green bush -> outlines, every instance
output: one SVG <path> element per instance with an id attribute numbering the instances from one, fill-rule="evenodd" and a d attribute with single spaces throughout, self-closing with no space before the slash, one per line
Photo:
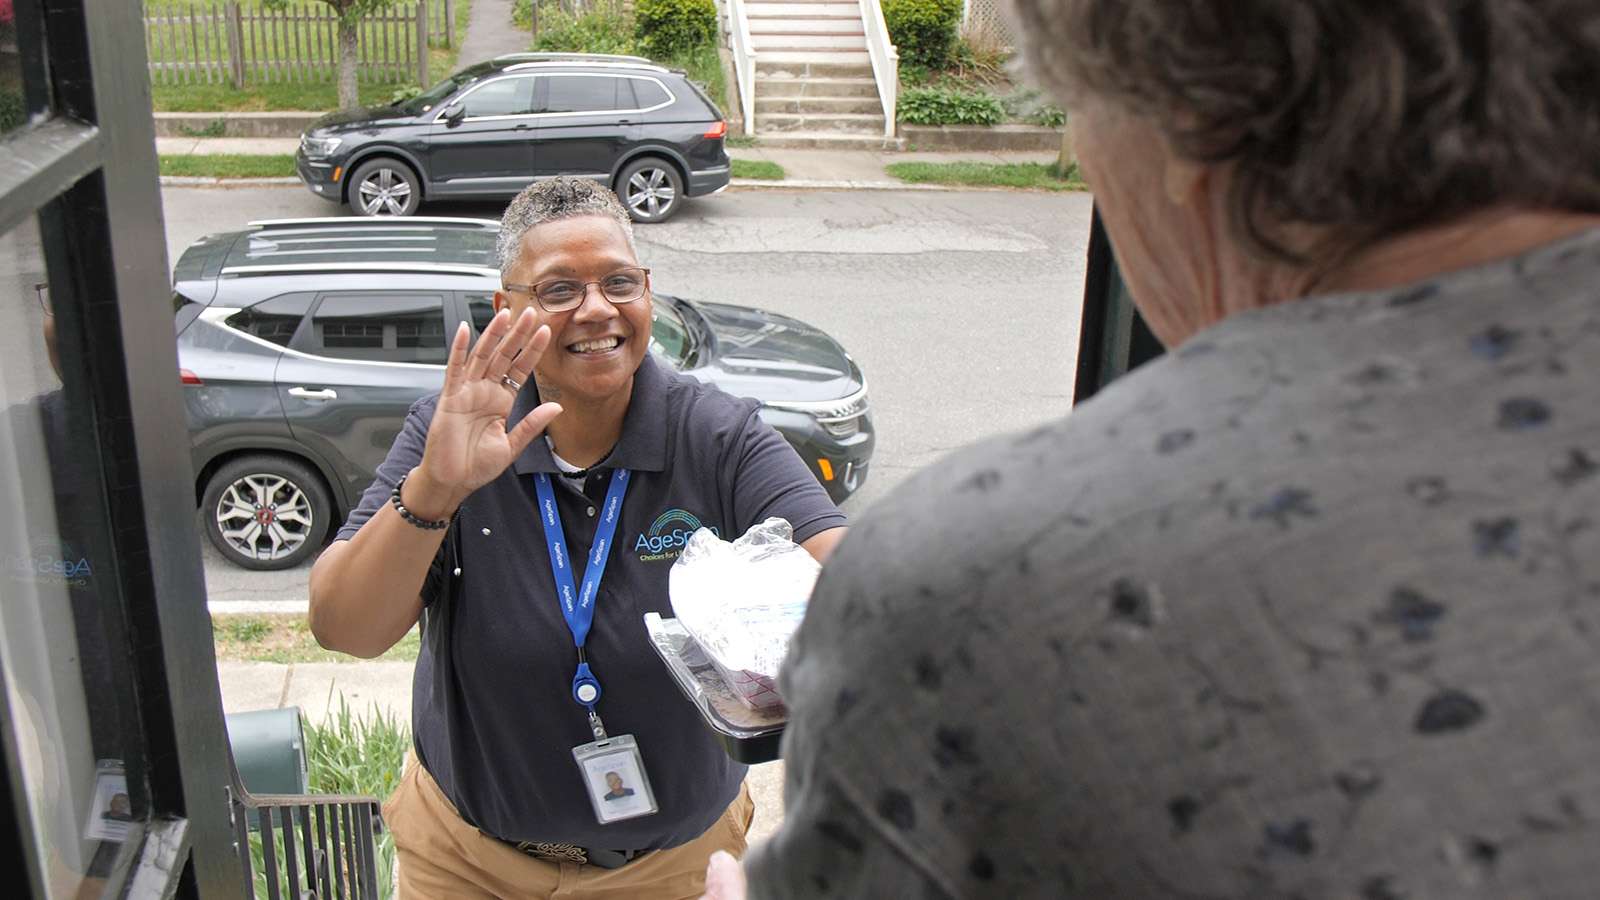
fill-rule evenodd
<path id="1" fill-rule="evenodd" d="M 25 123 L 27 119 L 24 97 L 20 90 L 0 89 L 0 132 L 9 131 L 18 127 Z"/>
<path id="2" fill-rule="evenodd" d="M 1059 128 L 1065 125 L 1066 117 L 1065 111 L 1053 105 L 1045 105 L 1028 115 L 1028 121 L 1033 124 L 1054 128 Z"/>
<path id="3" fill-rule="evenodd" d="M 576 17 L 560 11 L 559 7 L 553 5 L 541 8 L 539 34 L 534 46 L 538 51 L 595 53 L 633 55 L 638 49 L 632 32 L 625 18 L 605 8 L 596 8 Z"/>
<path id="4" fill-rule="evenodd" d="M 1005 119 L 1005 110 L 999 100 L 991 95 L 959 92 L 932 88 L 914 88 L 900 93 L 897 109 L 897 117 L 900 122 L 921 125 L 996 125 Z"/>
<path id="5" fill-rule="evenodd" d="M 922 66 L 931 69 L 944 69 L 950 64 L 957 39 L 957 30 L 962 9 L 962 0 L 882 0 L 882 9 L 891 40 L 897 47 L 902 65 Z"/>
<path id="6" fill-rule="evenodd" d="M 718 18 L 714 0 L 637 0 L 635 7 L 635 35 L 639 46 L 647 56 L 658 59 L 675 56 L 712 43 L 717 34 Z"/>

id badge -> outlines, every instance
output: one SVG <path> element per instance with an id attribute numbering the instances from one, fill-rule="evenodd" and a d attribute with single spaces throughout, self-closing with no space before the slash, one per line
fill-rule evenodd
<path id="1" fill-rule="evenodd" d="M 635 739 L 630 735 L 618 735 L 577 746 L 572 750 L 598 821 L 602 825 L 656 813 L 658 809 Z"/>

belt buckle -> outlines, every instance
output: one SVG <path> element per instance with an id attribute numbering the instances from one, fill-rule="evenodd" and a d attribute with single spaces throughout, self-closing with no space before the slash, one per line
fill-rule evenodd
<path id="1" fill-rule="evenodd" d="M 568 843 L 534 842 L 523 842 L 514 844 L 517 850 L 531 857 L 549 862 L 562 863 L 568 862 L 584 865 L 588 863 L 587 853 L 584 848 Z"/>

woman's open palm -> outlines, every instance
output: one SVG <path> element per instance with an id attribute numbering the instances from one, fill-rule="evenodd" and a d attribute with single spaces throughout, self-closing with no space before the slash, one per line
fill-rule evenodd
<path id="1" fill-rule="evenodd" d="M 452 341 L 444 384 L 428 434 L 422 465 L 432 481 L 464 496 L 499 476 L 562 410 L 556 403 L 543 403 L 508 430 L 508 418 L 520 387 L 527 382 L 550 340 L 548 326 L 536 326 L 532 309 L 525 309 L 513 324 L 507 310 L 500 310 L 468 351 L 468 330 L 463 322 Z"/>

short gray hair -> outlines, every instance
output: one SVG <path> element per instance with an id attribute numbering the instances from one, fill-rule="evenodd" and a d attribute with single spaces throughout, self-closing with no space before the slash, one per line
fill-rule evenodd
<path id="1" fill-rule="evenodd" d="M 634 242 L 632 223 L 614 192 L 592 179 L 559 177 L 531 185 L 515 197 L 503 215 L 497 243 L 497 253 L 503 282 L 510 277 L 510 270 L 515 263 L 523 240 L 528 231 L 541 224 L 582 216 L 596 215 L 612 219 L 620 225 L 631 249 Z"/>
<path id="2" fill-rule="evenodd" d="M 1497 204 L 1600 213 L 1600 4 L 1576 0 L 1392 0 L 1381 4 L 1333 0 L 1015 0 L 1030 66 L 1046 85 L 1069 98 L 1079 92 L 1097 96 L 1154 122 L 1182 157 L 1231 168 L 1230 214 L 1235 238 L 1271 257 L 1305 263 L 1304 253 L 1346 252 L 1400 231 L 1443 222 Z M 1324 245 L 1296 248 L 1287 237 L 1303 225 L 1330 236 Z"/>

